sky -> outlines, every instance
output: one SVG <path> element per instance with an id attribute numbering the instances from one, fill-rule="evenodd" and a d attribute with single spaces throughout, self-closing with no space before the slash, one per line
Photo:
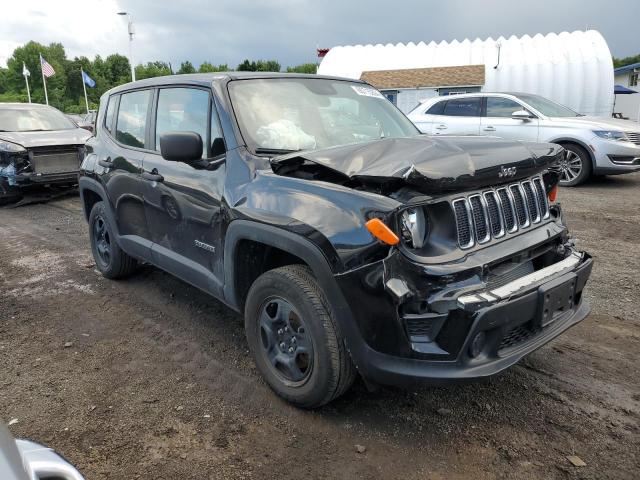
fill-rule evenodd
<path id="1" fill-rule="evenodd" d="M 354 44 L 445 41 L 529 34 L 595 29 L 602 33 L 615 57 L 624 57 L 640 53 L 640 37 L 637 32 L 640 18 L 640 0 L 436 0 L 315 0 L 21 0 L 1 0 L 3 16 L 0 39 L 0 66 L 4 66 L 14 49 L 30 40 L 46 44 L 57 41 L 64 45 L 69 58 L 82 55 L 92 58 L 97 54 L 104 56 L 115 52 L 129 55 L 126 18 L 115 14 L 121 10 L 131 13 L 136 32 L 132 46 L 134 63 L 158 60 L 169 62 L 176 70 L 182 61 L 189 60 L 197 67 L 201 62 L 226 63 L 233 68 L 244 59 L 277 59 L 283 67 L 316 61 L 315 48 Z"/>

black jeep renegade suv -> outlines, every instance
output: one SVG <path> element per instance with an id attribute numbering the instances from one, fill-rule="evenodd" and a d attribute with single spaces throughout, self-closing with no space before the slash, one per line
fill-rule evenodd
<path id="1" fill-rule="evenodd" d="M 361 82 L 321 76 L 235 73 L 166 76 L 127 84 L 108 91 L 101 99 L 94 137 L 88 141 L 79 181 L 93 252 L 99 270 L 108 278 L 125 277 L 141 261 L 150 263 L 211 294 L 244 315 L 247 340 L 257 366 L 271 387 L 282 397 L 299 406 L 317 407 L 346 392 L 358 372 L 369 384 L 443 383 L 497 374 L 583 319 L 589 311 L 581 296 L 593 263 L 588 255 L 574 249 L 555 198 L 559 178 L 553 166 L 563 153 L 558 145 L 525 143 L 478 137 L 429 137 L 421 135 L 408 119 L 371 86 Z"/>

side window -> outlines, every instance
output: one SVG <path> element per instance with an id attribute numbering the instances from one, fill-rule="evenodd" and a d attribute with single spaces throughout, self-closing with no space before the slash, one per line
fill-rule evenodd
<path id="1" fill-rule="evenodd" d="M 104 123 L 106 130 L 112 133 L 113 127 L 113 118 L 115 113 L 116 103 L 119 95 L 112 95 L 109 99 L 107 104 Z"/>
<path id="2" fill-rule="evenodd" d="M 211 114 L 211 156 L 216 157 L 222 155 L 226 153 L 226 149 L 221 127 L 219 123 L 215 108 L 215 105 L 212 105 Z"/>
<path id="3" fill-rule="evenodd" d="M 205 90 L 180 87 L 182 88 L 166 88 L 159 91 L 157 110 L 155 140 L 155 149 L 160 152 L 160 137 L 163 133 L 171 131 L 190 131 L 199 134 L 203 141 L 203 157 L 207 154 L 206 148 L 209 107 L 209 92 Z"/>
<path id="4" fill-rule="evenodd" d="M 523 110 L 523 107 L 518 103 L 510 99 L 498 97 L 487 97 L 486 114 L 487 117 L 511 117 L 514 111 Z"/>
<path id="5" fill-rule="evenodd" d="M 445 107 L 446 101 L 438 101 L 433 105 L 425 112 L 426 114 L 435 115 L 443 115 L 443 112 Z"/>
<path id="6" fill-rule="evenodd" d="M 447 116 L 467 116 L 469 117 L 480 116 L 480 97 L 468 97 L 464 98 L 449 99 L 446 103 L 443 114 Z"/>
<path id="7" fill-rule="evenodd" d="M 116 125 L 116 139 L 123 144 L 139 148 L 144 148 L 145 144 L 145 134 L 147 114 L 150 93 L 149 89 L 122 94 L 121 96 Z"/>

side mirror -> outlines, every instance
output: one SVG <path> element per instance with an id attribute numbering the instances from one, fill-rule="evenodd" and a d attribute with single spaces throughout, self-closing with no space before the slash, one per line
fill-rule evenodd
<path id="1" fill-rule="evenodd" d="M 164 160 L 188 163 L 201 159 L 203 150 L 203 144 L 201 136 L 194 132 L 168 132 L 160 135 L 160 148 L 161 154 Z"/>
<path id="2" fill-rule="evenodd" d="M 511 116 L 512 119 L 523 120 L 528 120 L 534 117 L 527 111 L 525 110 L 519 110 L 512 113 Z"/>

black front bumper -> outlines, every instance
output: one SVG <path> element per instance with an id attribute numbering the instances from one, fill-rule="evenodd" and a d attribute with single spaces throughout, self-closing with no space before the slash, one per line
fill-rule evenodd
<path id="1" fill-rule="evenodd" d="M 384 342 L 373 345 L 377 338 L 365 335 L 358 339 L 347 339 L 348 346 L 359 371 L 366 379 L 376 383 L 409 387 L 418 384 L 442 384 L 488 377 L 499 373 L 542 346 L 585 318 L 590 309 L 582 297 L 582 291 L 592 270 L 592 260 L 587 254 L 583 254 L 579 263 L 569 270 L 564 270 L 522 289 L 507 299 L 481 304 L 472 310 L 460 304 L 442 315 L 427 314 L 423 316 L 437 323 L 443 315 L 446 328 L 440 328 L 439 338 L 405 336 L 404 341 L 409 347 L 383 352 Z M 397 314 L 393 321 L 385 323 L 402 327 L 407 318 Z M 402 343 L 401 335 L 397 333 L 394 342 Z M 394 336 L 387 332 L 385 338 Z"/>
<path id="2" fill-rule="evenodd" d="M 58 173 L 46 174 L 24 173 L 13 177 L 15 184 L 15 186 L 20 187 L 32 185 L 74 184 L 78 184 L 78 171 L 74 172 Z"/>

